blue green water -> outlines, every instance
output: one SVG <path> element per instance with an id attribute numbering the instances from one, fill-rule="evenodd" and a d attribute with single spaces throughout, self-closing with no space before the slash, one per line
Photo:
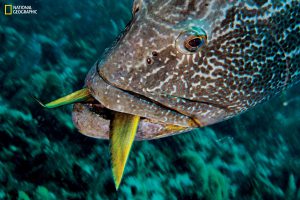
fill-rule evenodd
<path id="1" fill-rule="evenodd" d="M 115 191 L 110 165 L 109 142 L 92 139 L 82 135 L 74 128 L 71 117 L 71 106 L 50 110 L 42 109 L 30 96 L 36 96 L 46 102 L 81 88 L 88 70 L 124 28 L 131 17 L 131 0 L 103 0 L 81 1 L 66 0 L 62 1 L 16 1 L 1 0 L 0 5 L 0 168 L 0 199 L 129 199 L 262 199 L 286 199 L 291 200 L 300 199 L 300 107 L 299 84 L 285 91 L 270 101 L 234 119 L 188 133 L 159 140 L 138 142 L 134 143 L 119 191 Z M 30 5 L 39 13 L 35 15 L 4 15 L 4 4 L 18 5 Z"/>

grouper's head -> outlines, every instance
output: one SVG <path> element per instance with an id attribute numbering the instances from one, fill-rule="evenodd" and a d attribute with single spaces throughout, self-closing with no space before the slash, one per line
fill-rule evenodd
<path id="1" fill-rule="evenodd" d="M 86 86 L 94 97 L 101 105 L 102 109 L 89 108 L 85 105 L 77 104 L 74 110 L 74 122 L 82 133 L 102 138 L 108 138 L 109 128 L 108 110 L 137 115 L 142 117 L 136 137 L 142 139 L 158 138 L 175 134 L 196 127 L 208 125 L 225 119 L 227 115 L 223 105 L 213 100 L 193 100 L 197 88 L 192 89 L 191 85 L 205 87 L 207 83 L 200 83 L 197 76 L 199 64 L 197 59 L 203 63 L 203 59 L 200 55 L 201 51 L 205 51 L 212 27 L 202 20 L 196 19 L 197 14 L 180 8 L 190 9 L 185 3 L 169 3 L 161 1 L 135 1 L 132 9 L 133 17 L 126 30 L 115 45 L 106 53 L 105 58 L 97 62 L 91 70 L 86 80 Z M 202 7 L 206 8 L 210 4 L 202 3 Z M 101 115 L 94 114 L 101 111 Z M 95 120 L 86 120 L 87 117 Z M 200 112 L 204 116 L 199 116 Z"/>
<path id="2" fill-rule="evenodd" d="M 224 1 L 164 1 L 136 0 L 133 6 L 133 17 L 126 30 L 115 45 L 108 51 L 104 59 L 96 63 L 86 79 L 86 84 L 92 95 L 103 107 L 107 109 L 139 116 L 143 118 L 136 136 L 140 139 L 147 139 L 165 136 L 194 127 L 212 124 L 225 120 L 244 111 L 279 91 L 295 78 L 287 63 L 286 55 L 275 36 L 277 30 L 273 23 L 269 5 L 261 5 L 256 9 L 255 1 L 228 3 Z M 82 132 L 108 133 L 109 122 L 105 122 L 107 129 L 101 131 L 102 124 L 78 123 L 79 119 L 77 110 L 75 105 L 75 123 Z M 165 129 L 166 124 L 179 125 L 174 129 Z M 264 18 L 261 17 L 262 11 L 266 11 Z M 288 26 L 288 24 L 281 24 L 277 21 L 277 25 Z"/>

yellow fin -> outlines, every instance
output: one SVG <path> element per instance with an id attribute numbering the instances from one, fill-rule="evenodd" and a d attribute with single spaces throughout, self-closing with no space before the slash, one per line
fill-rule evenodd
<path id="1" fill-rule="evenodd" d="M 85 101 L 91 98 L 92 97 L 88 89 L 87 88 L 83 88 L 83 89 L 77 91 L 53 101 L 46 104 L 44 104 L 37 99 L 36 98 L 34 99 L 40 103 L 40 105 L 41 105 L 46 108 L 54 108 L 73 103 Z"/>
<path id="2" fill-rule="evenodd" d="M 119 186 L 121 182 L 126 163 L 130 152 L 130 150 L 136 134 L 140 118 L 139 116 L 116 112 L 114 118 L 111 122 L 110 143 L 111 158 L 113 175 L 116 189 L 118 190 Z"/>

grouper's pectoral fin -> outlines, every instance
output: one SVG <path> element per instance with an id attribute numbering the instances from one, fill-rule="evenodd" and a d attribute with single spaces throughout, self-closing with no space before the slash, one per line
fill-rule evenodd
<path id="1" fill-rule="evenodd" d="M 46 104 L 44 104 L 36 98 L 34 99 L 41 105 L 46 108 L 55 108 L 66 105 L 78 102 L 88 101 L 88 100 L 92 99 L 92 97 L 88 89 L 87 88 L 83 88 L 83 89 L 76 91 L 70 94 L 53 101 Z"/>
<path id="2" fill-rule="evenodd" d="M 123 174 L 125 167 L 130 151 L 132 145 L 136 134 L 140 118 L 139 116 L 115 112 L 114 118 L 111 122 L 110 143 L 111 158 L 113 175 L 116 189 L 118 190 Z"/>

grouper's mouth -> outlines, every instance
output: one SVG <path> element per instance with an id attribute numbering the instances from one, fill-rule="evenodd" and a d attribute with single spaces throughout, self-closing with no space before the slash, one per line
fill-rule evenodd
<path id="1" fill-rule="evenodd" d="M 161 105 L 144 96 L 120 89 L 112 85 L 98 74 L 96 64 L 90 71 L 86 78 L 85 89 L 88 96 L 88 101 L 81 101 L 74 105 L 73 114 L 73 120 L 75 125 L 81 133 L 92 137 L 104 139 L 109 139 L 112 122 L 116 113 L 121 113 L 136 116 L 140 118 L 135 139 L 139 140 L 148 139 L 154 139 L 163 137 L 189 130 L 193 127 L 199 126 L 189 117 L 181 114 L 171 109 Z"/>
<path id="2" fill-rule="evenodd" d="M 111 157 L 113 173 L 116 187 L 118 189 L 132 144 L 135 139 L 139 140 L 160 138 L 166 136 L 190 130 L 198 126 L 190 117 L 181 114 L 173 110 L 158 104 L 145 97 L 139 96 L 115 87 L 104 81 L 102 77 L 97 74 L 95 66 L 90 72 L 86 80 L 86 83 L 84 88 L 68 95 L 46 104 L 40 104 L 47 108 L 54 108 L 74 103 L 73 111 L 72 115 L 74 124 L 82 134 L 92 137 L 110 140 Z"/>
<path id="3" fill-rule="evenodd" d="M 73 109 L 73 121 L 75 125 L 81 133 L 90 137 L 101 139 L 110 139 L 110 133 L 112 126 L 112 122 L 116 114 L 121 113 L 125 115 L 132 116 L 137 116 L 140 118 L 139 122 L 135 136 L 135 140 L 144 140 L 157 139 L 184 132 L 192 129 L 193 127 L 184 126 L 167 123 L 156 119 L 152 119 L 137 115 L 133 115 L 129 113 L 119 112 L 114 111 L 109 109 L 105 107 L 100 103 L 95 100 L 93 102 L 87 103 L 75 103 Z M 193 124 L 194 126 L 197 124 Z"/>

